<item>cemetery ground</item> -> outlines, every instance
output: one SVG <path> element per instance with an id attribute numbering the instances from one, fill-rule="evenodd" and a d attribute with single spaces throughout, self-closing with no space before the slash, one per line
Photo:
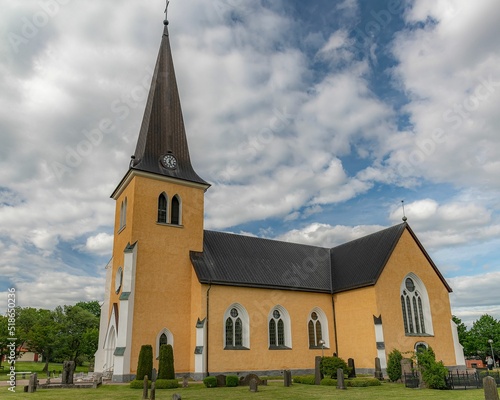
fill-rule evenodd
<path id="1" fill-rule="evenodd" d="M 291 387 L 284 387 L 283 381 L 268 381 L 268 386 L 259 386 L 256 393 L 249 392 L 249 386 L 209 388 L 198 382 L 190 382 L 188 388 L 156 390 L 156 400 L 171 399 L 174 393 L 180 394 L 183 400 L 236 399 L 240 400 L 253 399 L 272 400 L 317 399 L 329 399 L 333 398 L 349 400 L 362 400 L 411 399 L 423 399 L 446 400 L 456 399 L 465 400 L 484 400 L 484 393 L 482 389 L 456 390 L 409 389 L 400 383 L 384 383 L 380 386 L 374 387 L 356 387 L 340 390 L 330 386 L 318 386 L 294 383 Z M 35 400 L 39 399 L 64 400 L 76 397 L 80 400 L 113 400 L 141 400 L 143 391 L 139 389 L 131 389 L 128 384 L 104 384 L 97 389 L 39 389 L 34 393 L 24 393 L 21 384 L 16 389 L 16 393 L 7 392 L 7 386 L 0 386 L 0 398 L 7 399 L 10 395 L 17 399 Z"/>

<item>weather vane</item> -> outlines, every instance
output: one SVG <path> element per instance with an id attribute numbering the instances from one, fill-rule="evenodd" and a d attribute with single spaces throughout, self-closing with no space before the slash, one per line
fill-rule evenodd
<path id="1" fill-rule="evenodd" d="M 405 214 L 404 204 L 404 200 L 401 200 L 403 213 L 403 219 L 402 217 L 403 222 L 406 222 L 407 220 L 407 218 Z"/>
<path id="2" fill-rule="evenodd" d="M 166 2 L 166 7 L 164 13 L 165 13 L 165 17 L 164 24 L 167 25 L 168 25 L 167 12 L 168 14 L 168 8 L 170 1 L 168 0 Z"/>

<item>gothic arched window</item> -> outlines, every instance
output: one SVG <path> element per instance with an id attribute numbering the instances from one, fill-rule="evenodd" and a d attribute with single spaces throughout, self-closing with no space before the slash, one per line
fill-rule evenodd
<path id="1" fill-rule="evenodd" d="M 227 309 L 224 315 L 224 349 L 248 349 L 250 344 L 249 339 L 249 318 L 245 308 L 239 304 L 235 303 Z"/>
<path id="2" fill-rule="evenodd" d="M 180 199 L 178 195 L 176 195 L 172 198 L 171 211 L 171 224 L 177 225 L 181 225 L 181 204 Z"/>
<path id="3" fill-rule="evenodd" d="M 160 223 L 167 223 L 167 203 L 168 205 L 167 197 L 165 193 L 161 193 L 158 199 L 158 217 L 157 222 Z"/>
<path id="4" fill-rule="evenodd" d="M 413 273 L 407 276 L 402 282 L 400 296 L 404 328 L 407 335 L 425 336 L 433 334 L 432 323 L 430 308 L 427 292 L 423 282 Z"/>
<path id="5" fill-rule="evenodd" d="M 272 310 L 268 318 L 268 325 L 269 347 L 270 349 L 291 348 L 291 334 L 290 319 L 287 311 L 281 306 L 275 306 Z"/>

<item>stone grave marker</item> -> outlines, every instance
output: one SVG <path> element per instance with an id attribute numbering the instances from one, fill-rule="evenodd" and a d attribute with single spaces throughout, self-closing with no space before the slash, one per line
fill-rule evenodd
<path id="1" fill-rule="evenodd" d="M 258 382 L 255 378 L 251 378 L 249 382 L 249 388 L 250 392 L 257 392 L 258 390 Z"/>
<path id="2" fill-rule="evenodd" d="M 402 380 L 404 384 L 405 382 L 405 374 L 412 374 L 412 360 L 408 358 L 403 358 L 400 363 L 401 363 Z"/>
<path id="3" fill-rule="evenodd" d="M 289 370 L 285 370 L 283 371 L 284 381 L 284 386 L 286 387 L 290 387 L 292 384 L 292 378 L 291 371 Z"/>
<path id="4" fill-rule="evenodd" d="M 183 388 L 187 388 L 188 386 L 188 378 L 187 376 L 183 376 L 182 386 Z"/>
<path id="5" fill-rule="evenodd" d="M 485 400 L 499 400 L 499 396 L 495 380 L 492 376 L 486 376 L 483 380 L 483 384 Z"/>
<path id="6" fill-rule="evenodd" d="M 62 382 L 60 382 L 64 385 L 69 385 L 73 384 L 73 376 L 75 368 L 75 362 L 73 361 L 64 361 L 63 365 L 62 378 Z"/>
<path id="7" fill-rule="evenodd" d="M 377 356 L 375 359 L 375 371 L 374 375 L 376 379 L 383 380 L 383 375 L 381 367 L 380 359 Z"/>
<path id="8" fill-rule="evenodd" d="M 146 375 L 144 376 L 143 385 L 143 395 L 142 399 L 145 400 L 149 399 L 148 398 L 148 376 Z"/>
<path id="9" fill-rule="evenodd" d="M 150 400 L 155 400 L 156 398 L 156 382 L 153 381 L 151 385 L 150 398 Z"/>
<path id="10" fill-rule="evenodd" d="M 152 370 L 152 376 L 151 378 L 152 382 L 156 382 L 157 376 L 157 371 L 154 367 Z"/>
<path id="11" fill-rule="evenodd" d="M 315 385 L 320 385 L 321 379 L 322 379 L 320 366 L 322 357 L 320 356 L 316 356 L 315 359 Z"/>
<path id="12" fill-rule="evenodd" d="M 176 393 L 172 395 L 172 400 L 182 400 L 181 395 L 177 393 Z"/>
<path id="13" fill-rule="evenodd" d="M 345 384 L 344 376 L 344 372 L 342 368 L 338 368 L 337 371 L 337 389 L 341 389 L 344 390 L 346 389 Z"/>
<path id="14" fill-rule="evenodd" d="M 353 358 L 349 358 L 348 361 L 348 366 L 350 370 L 348 376 L 348 378 L 356 378 L 356 376 L 355 363 Z"/>
<path id="15" fill-rule="evenodd" d="M 32 393 L 36 392 L 37 384 L 37 375 L 38 374 L 34 373 L 30 375 L 28 387 L 27 393 Z"/>
<path id="16" fill-rule="evenodd" d="M 224 387 L 226 384 L 226 376 L 222 374 L 220 374 L 216 376 L 217 383 L 217 387 Z"/>

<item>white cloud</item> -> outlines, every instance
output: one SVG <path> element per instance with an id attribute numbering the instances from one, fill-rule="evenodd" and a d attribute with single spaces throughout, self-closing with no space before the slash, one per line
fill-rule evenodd
<path id="1" fill-rule="evenodd" d="M 86 242 L 85 249 L 87 251 L 101 255 L 111 255 L 114 236 L 106 233 L 101 232 L 94 236 L 88 237 Z"/>

